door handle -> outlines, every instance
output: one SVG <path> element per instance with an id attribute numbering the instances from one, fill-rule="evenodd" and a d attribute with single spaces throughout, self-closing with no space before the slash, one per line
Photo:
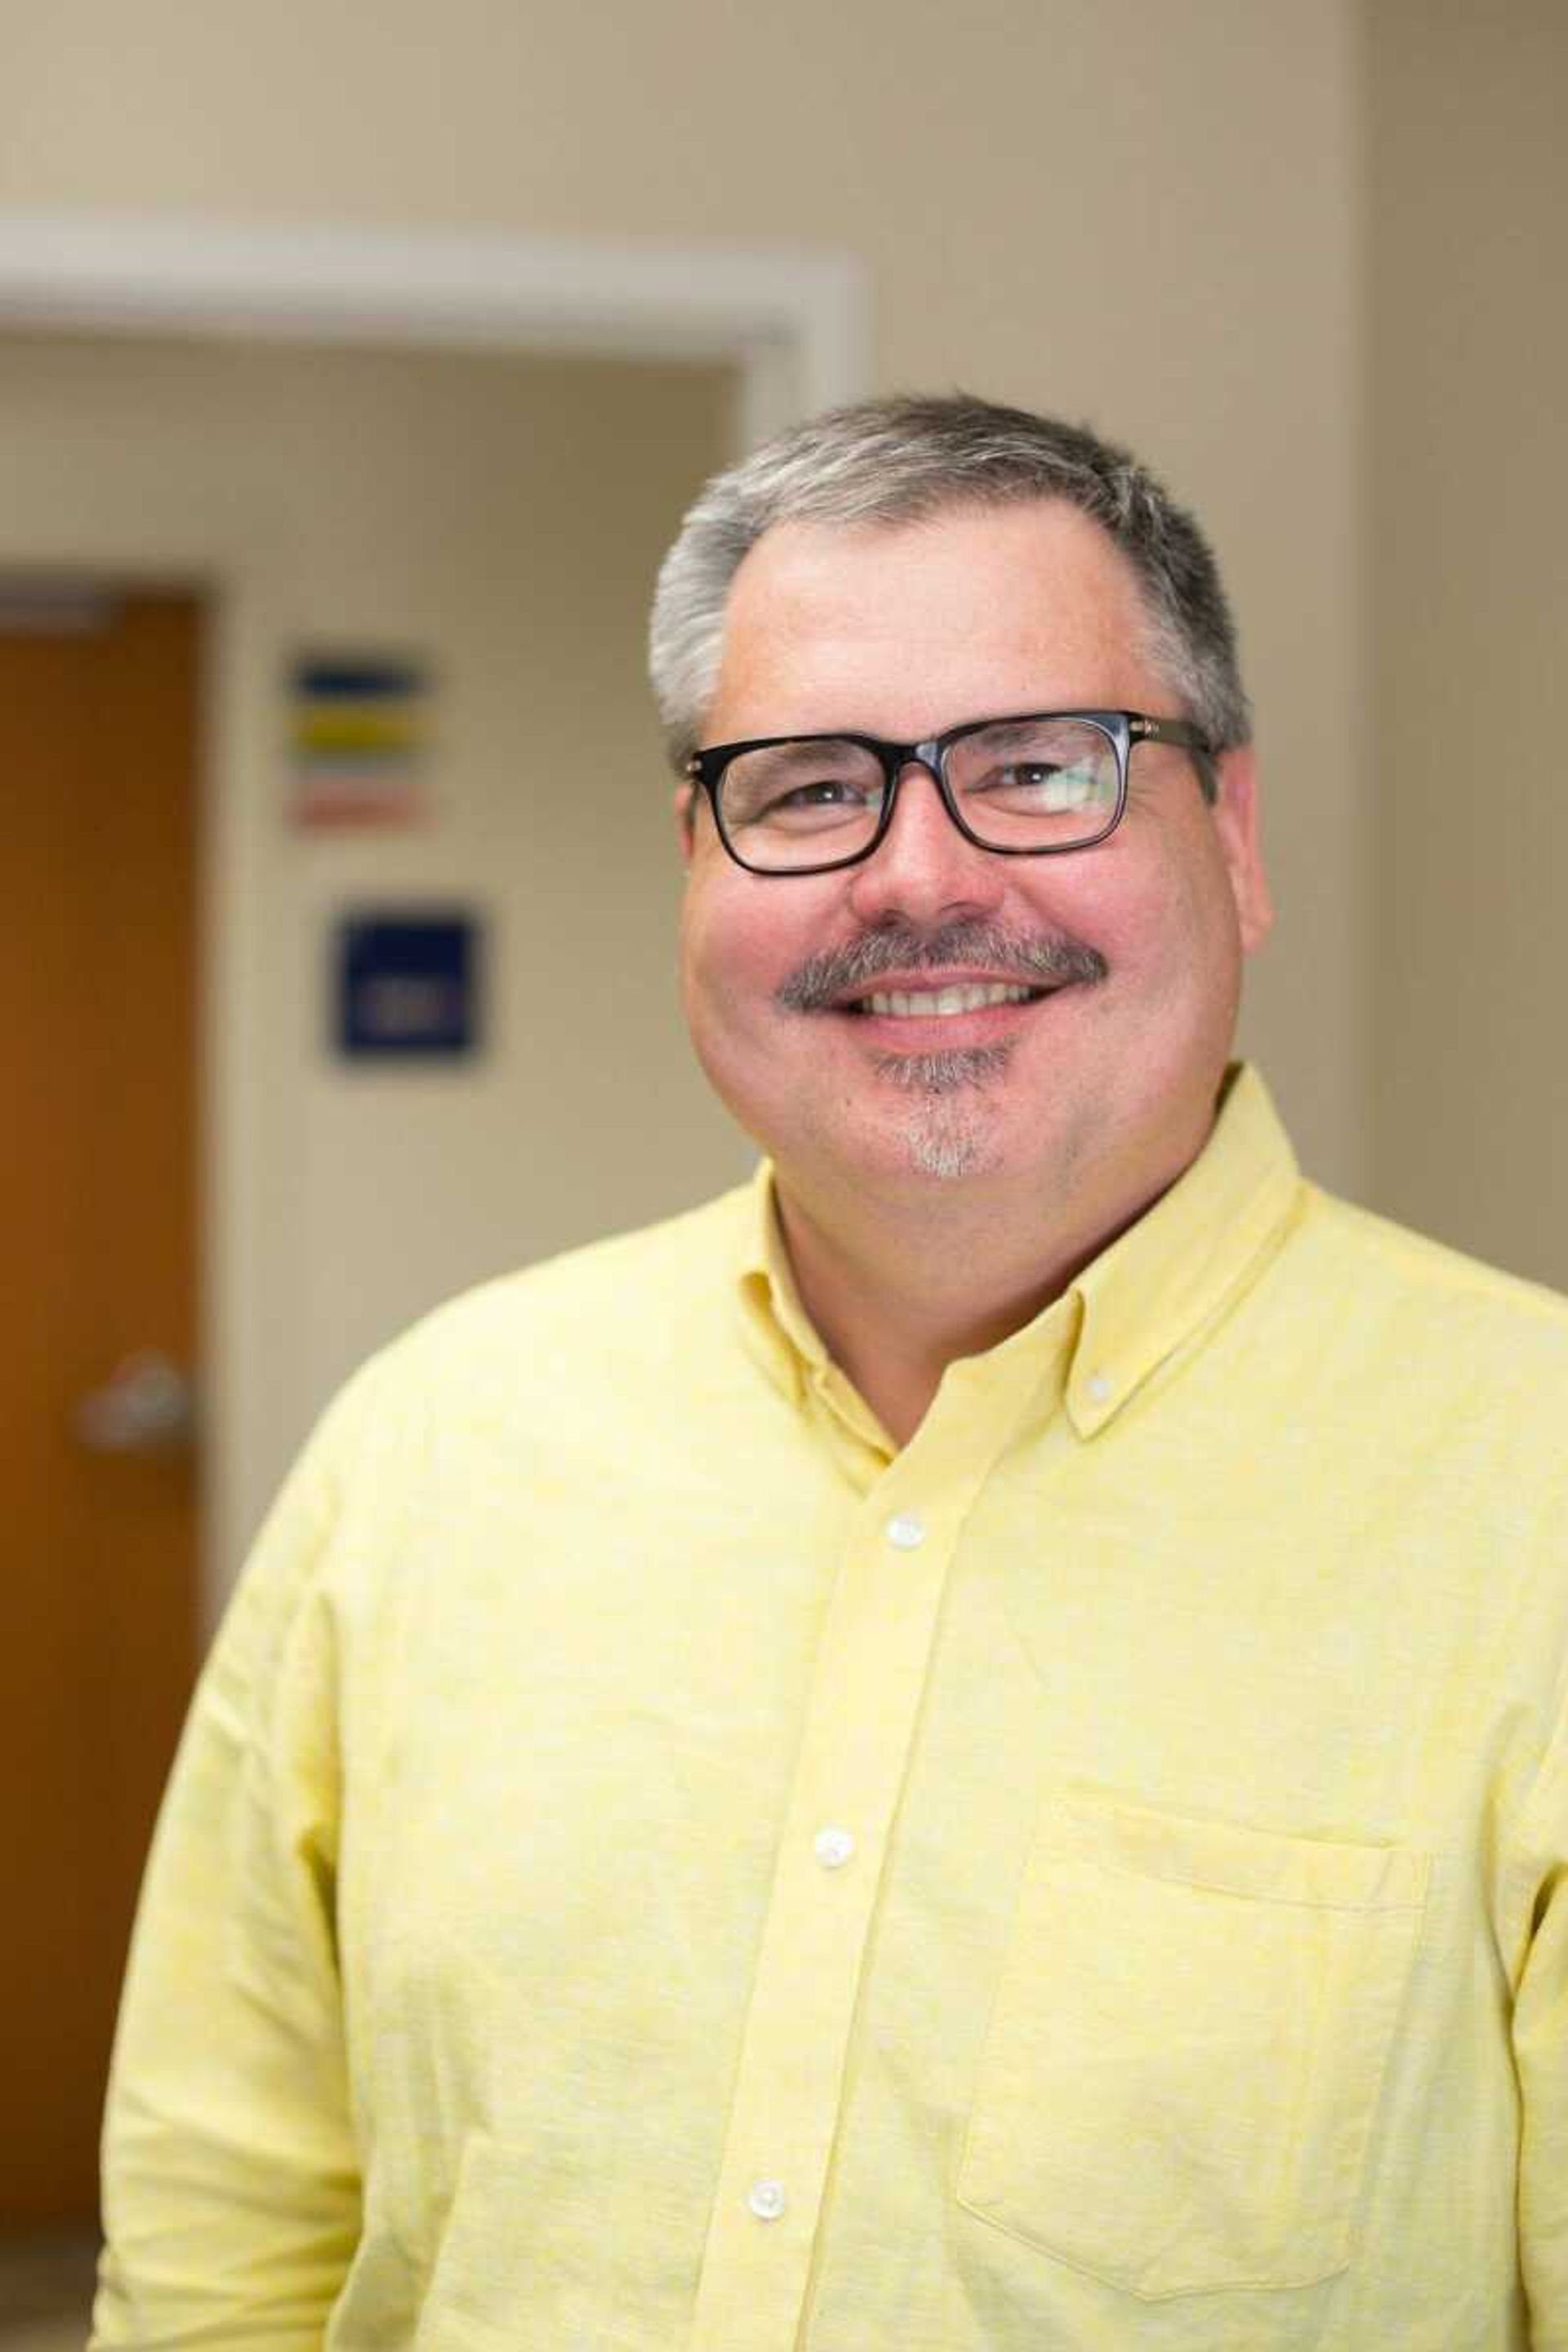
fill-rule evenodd
<path id="1" fill-rule="evenodd" d="M 123 1359 L 102 1386 L 89 1391 L 77 1402 L 72 1418 L 77 1439 L 90 1451 L 121 1454 L 153 1454 L 180 1450 L 195 1442 L 195 1402 L 193 1383 L 166 1355 L 156 1349 L 142 1349 Z"/>

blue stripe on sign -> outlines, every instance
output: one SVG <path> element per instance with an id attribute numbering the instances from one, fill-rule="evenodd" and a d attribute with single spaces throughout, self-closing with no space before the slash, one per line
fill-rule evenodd
<path id="1" fill-rule="evenodd" d="M 330 699 L 413 697 L 424 693 L 427 682 L 424 671 L 415 665 L 390 662 L 304 661 L 295 665 L 292 682 L 295 694 Z"/>

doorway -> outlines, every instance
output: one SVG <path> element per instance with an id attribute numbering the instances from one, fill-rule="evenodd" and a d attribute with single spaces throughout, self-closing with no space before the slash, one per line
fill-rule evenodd
<path id="1" fill-rule="evenodd" d="M 0 1860 L 8 1918 L 0 1950 L 0 2224 L 6 2234 L 90 2228 L 96 2217 L 98 2130 L 120 1981 L 144 1852 L 193 1679 L 198 1641 L 197 1463 L 192 1401 L 198 1317 L 197 777 L 204 614 L 195 597 L 12 580 L 0 584 L 0 804 L 10 902 L 0 940 L 8 1147 L 0 1159 L 0 1277 L 11 1338 L 0 1366 L 0 1474 L 10 1508 L 0 1563 Z"/>
<path id="2" fill-rule="evenodd" d="M 870 286 L 865 263 L 852 251 L 803 247 L 413 232 L 393 235 L 315 222 L 278 228 L 114 213 L 42 215 L 0 208 L 0 336 L 80 337 L 84 352 L 160 336 L 216 354 L 250 354 L 272 344 L 327 350 L 589 361 L 718 372 L 729 379 L 720 463 L 802 415 L 863 395 L 872 385 Z M 173 430 L 135 454 L 123 448 L 123 404 L 106 393 L 84 425 L 84 455 L 51 478 L 35 521 L 0 554 L 59 565 L 114 563 L 222 580 L 223 605 L 212 664 L 214 790 L 205 874 L 216 914 L 206 943 L 209 1075 L 205 1155 L 218 1223 L 208 1233 L 205 1291 L 209 1391 L 204 1519 L 210 1628 L 254 1527 L 322 1392 L 314 1339 L 302 1326 L 306 1240 L 296 1170 L 305 1119 L 292 1045 L 310 1017 L 281 964 L 281 845 L 260 809 L 265 766 L 255 715 L 275 691 L 278 635 L 310 621 L 303 592 L 312 573 L 270 491 L 260 503 L 226 477 L 195 503 L 165 496 L 165 471 L 183 472 L 187 444 Z M 5 380 L 7 488 L 25 506 L 37 495 L 40 460 L 16 427 L 16 387 Z M 52 394 L 30 423 L 53 427 Z M 391 505 L 420 470 L 405 463 Z"/>

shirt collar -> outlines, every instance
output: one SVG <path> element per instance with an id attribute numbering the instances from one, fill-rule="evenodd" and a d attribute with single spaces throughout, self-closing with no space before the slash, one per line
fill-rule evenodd
<path id="1" fill-rule="evenodd" d="M 1261 1076 L 1247 1065 L 1228 1071 L 1215 1126 L 1200 1155 L 1168 1191 L 1078 1276 L 1068 1295 L 1076 1305 L 1063 1378 L 1068 1409 L 1079 1436 L 1097 1435 L 1163 1363 L 1247 1281 L 1283 1234 L 1300 1194 L 1301 1179 L 1289 1141 Z M 808 1381 L 828 1371 L 827 1354 L 799 1297 L 779 1227 L 772 1163 L 763 1160 L 750 1189 L 735 1268 L 748 1347 L 772 1379 L 798 1401 Z M 991 1355 L 1059 1354 L 1066 1327 L 1059 1301 Z"/>
<path id="2" fill-rule="evenodd" d="M 1091 1436 L 1106 1424 L 1157 1369 L 1249 1278 L 1283 1235 L 1299 1201 L 1302 1181 L 1289 1141 L 1261 1076 L 1247 1065 L 1228 1071 L 1215 1127 L 1196 1160 L 1151 1209 L 1086 1267 L 1073 1286 L 1082 1302 L 1082 1317 L 1067 1388 L 1068 1407 L 1079 1435 Z"/>
<path id="3" fill-rule="evenodd" d="M 759 1165 L 748 1193 L 736 1268 L 746 1338 L 752 1352 L 776 1382 L 798 1401 L 807 1378 L 826 1372 L 830 1359 L 799 1297 L 778 1219 L 773 1164 L 766 1158 Z"/>

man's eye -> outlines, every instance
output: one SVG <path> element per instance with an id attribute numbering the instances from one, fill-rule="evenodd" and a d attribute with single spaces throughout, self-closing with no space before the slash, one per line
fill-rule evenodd
<path id="1" fill-rule="evenodd" d="M 1095 774 L 1080 766 L 1063 766 L 1043 761 L 1020 761 L 1000 763 L 989 770 L 973 789 L 983 794 L 1028 804 L 1048 814 L 1080 810 L 1094 800 L 1098 789 Z"/>
<path id="2" fill-rule="evenodd" d="M 848 802 L 858 802 L 864 796 L 853 786 L 835 778 L 824 778 L 795 786 L 777 796 L 773 805 L 776 807 L 798 806 L 802 807 L 837 805 Z"/>
<path id="3" fill-rule="evenodd" d="M 800 825 L 831 821 L 839 816 L 862 814 L 873 797 L 862 783 L 827 774 L 771 792 L 754 812 L 753 822 L 766 824 Z"/>
<path id="4" fill-rule="evenodd" d="M 723 772 L 720 816 L 731 835 L 772 836 L 780 844 L 787 836 L 814 837 L 835 835 L 842 846 L 848 836 L 876 826 L 884 783 L 879 761 L 857 744 L 827 741 L 809 746 L 791 743 L 780 749 L 765 745 L 740 753 Z"/>

